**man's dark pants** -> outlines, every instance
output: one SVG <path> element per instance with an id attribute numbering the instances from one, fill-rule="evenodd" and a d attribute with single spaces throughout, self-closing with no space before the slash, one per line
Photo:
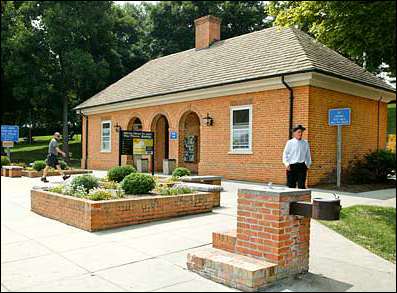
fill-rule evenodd
<path id="1" fill-rule="evenodd" d="M 295 164 L 291 164 L 290 167 L 291 171 L 287 171 L 287 186 L 290 188 L 296 188 L 296 184 L 298 181 L 298 188 L 302 189 L 306 189 L 305 185 L 307 173 L 307 167 L 305 163 L 297 163 Z"/>

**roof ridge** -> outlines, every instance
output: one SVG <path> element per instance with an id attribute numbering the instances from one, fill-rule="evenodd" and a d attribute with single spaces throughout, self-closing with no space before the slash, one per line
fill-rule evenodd
<path id="1" fill-rule="evenodd" d="M 286 27 L 288 28 L 279 27 L 282 29 L 290 29 L 292 33 L 294 38 L 298 43 L 300 48 L 301 48 L 305 55 L 307 59 L 310 63 L 311 67 L 315 68 L 315 66 L 313 61 L 310 57 L 309 53 L 306 51 L 306 47 L 301 43 L 301 41 L 297 35 L 296 32 L 297 31 L 304 33 L 304 32 L 296 28 L 292 27 Z M 309 34 L 308 36 L 310 37 Z"/>
<path id="2" fill-rule="evenodd" d="M 296 34 L 299 34 L 304 37 L 308 38 L 312 45 L 316 46 L 320 45 L 321 46 L 323 50 L 327 51 L 327 53 L 334 54 L 338 55 L 339 57 L 348 62 L 353 66 L 354 66 L 363 73 L 369 74 L 374 78 L 378 79 L 380 81 L 384 84 L 384 87 L 388 87 L 392 88 L 391 86 L 382 79 L 358 64 L 349 58 L 344 56 L 340 53 L 334 49 L 331 48 L 325 45 L 307 33 L 297 28 L 293 27 L 289 27 L 293 32 L 294 36 L 297 38 L 300 45 L 303 49 L 308 58 L 312 64 L 315 69 L 316 66 L 313 59 L 309 53 L 306 51 L 309 49 L 308 47 L 303 45 L 302 41 L 298 35 Z M 358 81 L 360 80 L 356 79 L 354 79 Z"/>
<path id="3" fill-rule="evenodd" d="M 212 45 L 221 42 L 228 42 L 231 40 L 247 36 L 248 35 L 261 32 L 272 29 L 276 28 L 279 26 L 275 26 L 273 27 L 265 28 L 263 29 L 247 33 L 232 37 L 231 38 L 223 39 L 216 41 L 210 46 L 208 48 L 198 49 L 201 50 L 211 48 Z M 182 51 L 173 53 L 150 60 L 147 63 L 168 57 L 179 54 L 185 53 L 189 51 L 196 51 L 196 49 L 195 47 Z"/>

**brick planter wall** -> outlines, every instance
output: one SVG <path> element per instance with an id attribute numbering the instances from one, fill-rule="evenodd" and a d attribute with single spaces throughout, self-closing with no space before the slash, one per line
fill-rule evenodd
<path id="1" fill-rule="evenodd" d="M 22 170 L 22 176 L 25 176 L 31 178 L 41 177 L 43 175 L 43 171 L 32 171 Z M 79 170 L 63 170 L 65 174 L 73 175 L 78 174 L 85 174 L 92 173 L 92 171 L 90 170 L 81 170 L 77 169 Z M 50 171 L 47 173 L 47 177 L 50 176 L 60 176 L 59 172 L 57 171 Z"/>
<path id="2" fill-rule="evenodd" d="M 31 190 L 31 210 L 36 213 L 62 222 L 91 232 L 103 230 L 164 219 L 192 214 L 204 213 L 212 211 L 213 203 L 213 193 L 203 193 L 169 196 L 142 196 L 130 198 L 125 198 L 116 200 L 94 201 L 67 196 L 56 193 L 40 190 Z"/>

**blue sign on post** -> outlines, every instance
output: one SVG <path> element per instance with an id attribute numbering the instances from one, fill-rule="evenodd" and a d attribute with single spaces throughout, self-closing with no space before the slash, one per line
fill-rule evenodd
<path id="1" fill-rule="evenodd" d="M 178 137 L 178 135 L 176 131 L 171 131 L 170 134 L 170 140 L 176 140 Z"/>
<path id="2" fill-rule="evenodd" d="M 350 125 L 351 123 L 351 109 L 349 108 L 342 108 L 340 109 L 329 109 L 329 125 Z"/>
<path id="3" fill-rule="evenodd" d="M 3 142 L 7 141 L 18 142 L 19 138 L 19 126 L 13 126 L 1 125 L 1 141 Z"/>

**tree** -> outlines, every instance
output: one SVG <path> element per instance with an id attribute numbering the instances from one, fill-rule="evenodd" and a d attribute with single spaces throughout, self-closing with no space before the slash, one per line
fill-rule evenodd
<path id="1" fill-rule="evenodd" d="M 151 58 L 155 58 L 194 48 L 195 44 L 195 27 L 194 20 L 210 14 L 221 18 L 221 38 L 226 39 L 247 33 L 263 29 L 271 25 L 266 19 L 267 14 L 263 12 L 265 8 L 263 1 L 161 1 L 156 5 L 144 3 L 148 14 L 147 24 L 149 49 Z"/>
<path id="2" fill-rule="evenodd" d="M 396 1 L 269 1 L 266 11 L 275 18 L 274 25 L 287 26 L 296 26 L 302 30 L 310 34 L 320 42 L 354 61 L 358 64 L 365 67 L 369 71 L 375 74 L 384 73 L 396 78 Z"/>
<path id="3" fill-rule="evenodd" d="M 35 126 L 51 129 L 58 127 L 59 118 L 63 116 L 63 148 L 68 154 L 68 126 L 76 124 L 72 108 L 87 99 L 147 61 L 144 53 L 137 44 L 142 30 L 138 26 L 142 11 L 130 5 L 119 7 L 108 1 L 85 1 L 81 2 L 67 1 L 6 1 L 2 7 L 1 48 L 1 84 L 2 96 L 1 103 L 2 123 L 16 124 L 21 126 L 35 119 Z"/>

